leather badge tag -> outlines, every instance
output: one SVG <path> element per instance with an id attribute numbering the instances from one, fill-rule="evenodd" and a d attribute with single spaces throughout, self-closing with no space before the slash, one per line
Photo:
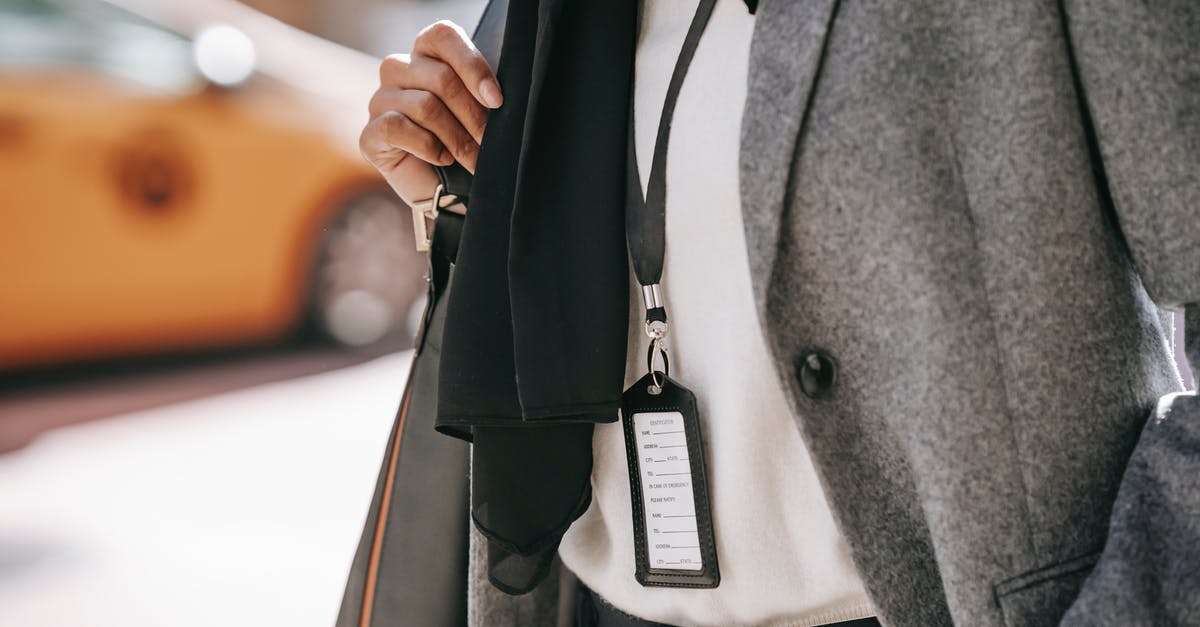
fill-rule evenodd
<path id="1" fill-rule="evenodd" d="M 631 490 L 636 558 L 636 580 L 643 586 L 698 588 L 716 588 L 720 580 L 713 533 L 702 443 L 694 394 L 661 373 L 646 375 L 623 393 L 622 415 Z M 655 386 L 655 375 L 662 384 L 661 388 Z"/>

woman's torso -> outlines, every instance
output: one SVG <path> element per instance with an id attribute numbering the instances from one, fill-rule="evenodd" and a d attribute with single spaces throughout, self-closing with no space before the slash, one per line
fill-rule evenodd
<path id="1" fill-rule="evenodd" d="M 749 44 L 754 19 L 740 1 L 719 1 L 679 96 L 668 155 L 665 267 L 662 284 L 671 318 L 672 376 L 696 392 L 701 416 L 721 580 L 717 589 L 645 588 L 634 580 L 633 528 L 624 442 L 620 424 L 597 425 L 594 441 L 593 502 L 588 512 L 571 526 L 559 551 L 566 565 L 603 598 L 624 611 L 646 619 L 675 624 L 769 624 L 816 625 L 874 614 L 831 516 L 766 349 L 754 310 L 740 207 L 738 181 L 739 128 L 745 93 Z M 635 89 L 635 141 L 643 190 L 649 175 L 650 158 L 669 77 L 697 1 L 673 2 L 646 0 L 637 51 Z M 633 292 L 626 386 L 645 373 L 640 295 Z"/>

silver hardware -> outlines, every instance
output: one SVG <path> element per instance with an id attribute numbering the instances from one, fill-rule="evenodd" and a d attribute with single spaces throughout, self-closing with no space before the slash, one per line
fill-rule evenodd
<path id="1" fill-rule="evenodd" d="M 669 362 L 668 353 L 665 342 L 662 338 L 655 338 L 651 342 L 648 348 L 647 357 L 647 368 L 652 380 L 652 384 L 646 390 L 652 395 L 657 395 L 661 393 L 667 376 L 669 376 Z M 660 377 L 660 371 L 654 369 L 654 358 L 656 354 L 661 358 L 663 369 Z"/>
<path id="2" fill-rule="evenodd" d="M 645 306 L 648 313 L 652 310 L 657 309 L 666 309 L 662 296 L 659 283 L 649 285 L 642 285 L 642 293 Z M 647 336 L 652 339 L 662 339 L 669 333 L 669 326 L 666 321 L 652 320 L 647 320 L 644 329 Z"/>
<path id="3" fill-rule="evenodd" d="M 660 285 L 657 283 L 649 285 L 642 285 L 642 292 L 645 308 L 648 310 L 659 308 L 664 308 L 664 304 L 660 289 Z"/>
<path id="4" fill-rule="evenodd" d="M 668 335 L 669 331 L 669 323 L 662 321 L 655 320 L 651 321 L 646 321 L 644 329 L 647 336 L 653 340 L 660 340 Z"/>
<path id="5" fill-rule="evenodd" d="M 439 183 L 435 189 L 432 198 L 420 201 L 416 201 L 411 204 L 416 250 L 420 252 L 428 251 L 432 244 L 430 233 L 431 225 L 436 219 L 440 210 L 451 206 L 459 202 L 459 197 L 453 194 L 444 193 L 444 186 Z"/>

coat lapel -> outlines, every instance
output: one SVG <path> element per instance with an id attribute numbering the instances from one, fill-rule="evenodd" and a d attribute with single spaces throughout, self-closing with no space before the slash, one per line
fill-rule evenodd
<path id="1" fill-rule="evenodd" d="M 762 2 L 757 11 L 751 45 L 746 103 L 744 108 L 740 142 L 740 185 L 743 219 L 756 306 L 764 314 L 766 293 L 777 252 L 780 222 L 798 141 L 811 100 L 810 96 L 818 74 L 829 29 L 840 0 L 774 0 Z"/>

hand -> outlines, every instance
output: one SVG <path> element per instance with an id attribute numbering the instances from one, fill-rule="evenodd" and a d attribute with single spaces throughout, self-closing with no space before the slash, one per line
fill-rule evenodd
<path id="1" fill-rule="evenodd" d="M 447 166 L 457 161 L 473 174 L 489 109 L 502 105 L 502 95 L 492 69 L 461 27 L 449 21 L 439 21 L 423 29 L 415 39 L 412 54 L 393 54 L 383 60 L 380 67 L 380 86 L 369 102 L 369 120 L 360 137 L 360 149 L 365 158 L 376 167 L 405 202 L 410 203 L 429 198 L 438 182 L 433 165 Z"/>

